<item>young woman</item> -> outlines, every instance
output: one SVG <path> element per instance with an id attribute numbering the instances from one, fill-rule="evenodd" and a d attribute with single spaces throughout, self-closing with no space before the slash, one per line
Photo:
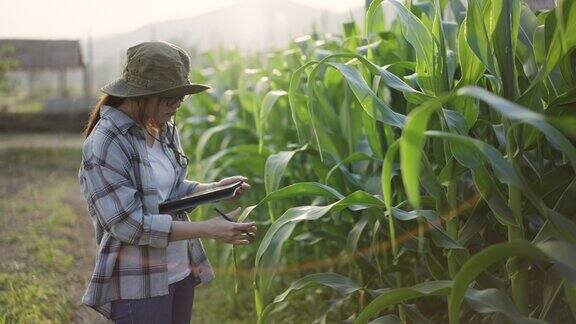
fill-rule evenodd
<path id="1" fill-rule="evenodd" d="M 188 221 L 184 212 L 172 214 L 159 214 L 158 204 L 190 193 L 247 179 L 241 176 L 228 177 L 217 182 L 201 183 L 185 179 L 189 160 L 183 153 L 175 123 L 170 122 L 182 101 L 188 96 L 209 89 L 206 85 L 192 83 L 188 80 L 190 59 L 187 53 L 176 45 L 160 41 L 140 43 L 127 49 L 127 62 L 121 77 L 100 89 L 104 94 L 93 109 L 84 132 L 85 138 L 78 177 L 81 189 L 94 225 L 97 245 L 96 264 L 82 301 L 116 323 L 190 323 L 195 286 L 212 281 L 215 275 L 199 238 L 212 238 L 232 244 L 250 244 L 256 229 L 255 222 L 243 223 L 230 222 L 219 216 L 196 222 Z M 226 215 L 234 221 L 241 214 L 239 207 Z M 251 187 L 248 183 L 244 183 L 233 200 Z"/>

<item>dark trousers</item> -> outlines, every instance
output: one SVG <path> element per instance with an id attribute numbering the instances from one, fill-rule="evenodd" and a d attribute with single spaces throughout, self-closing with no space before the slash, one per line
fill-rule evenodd
<path id="1" fill-rule="evenodd" d="M 169 294 L 155 297 L 139 299 L 126 299 L 116 300 L 112 302 L 112 318 L 115 324 L 141 324 L 156 323 L 160 324 L 164 323 L 169 324 L 189 324 L 191 320 L 193 300 L 194 296 L 194 281 L 191 273 L 184 279 L 169 285 Z"/>

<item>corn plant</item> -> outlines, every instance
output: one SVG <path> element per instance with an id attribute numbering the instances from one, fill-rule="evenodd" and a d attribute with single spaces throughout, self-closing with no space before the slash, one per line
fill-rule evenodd
<path id="1" fill-rule="evenodd" d="M 342 35 L 314 33 L 294 40 L 286 49 L 246 57 L 237 51 L 206 52 L 192 77 L 215 86 L 209 96 L 194 96 L 183 113 L 186 148 L 196 159 L 191 172 L 200 180 L 211 180 L 226 174 L 242 174 L 252 179 L 254 190 L 242 201 L 251 201 L 240 219 L 256 219 L 262 232 L 256 246 L 243 248 L 234 265 L 254 263 L 249 270 L 253 285 L 254 308 L 259 323 L 279 321 L 303 291 L 321 287 L 324 308 L 315 315 L 318 323 L 332 320 L 358 323 L 419 322 L 576 322 L 576 155 L 575 140 L 576 66 L 576 1 L 563 0 L 552 10 L 534 13 L 519 0 L 421 1 L 368 0 L 362 29 L 354 21 L 344 25 Z M 220 266 L 227 265 L 234 248 L 209 246 L 220 252 Z M 387 29 L 381 5 L 396 11 L 396 18 Z M 204 217 L 207 210 L 201 209 L 194 217 Z"/>

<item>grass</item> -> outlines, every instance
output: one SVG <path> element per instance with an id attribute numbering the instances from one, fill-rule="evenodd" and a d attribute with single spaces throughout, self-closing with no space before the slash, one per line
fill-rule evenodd
<path id="1" fill-rule="evenodd" d="M 0 205 L 0 223 L 2 224 L 0 246 L 3 258 L 0 264 L 0 307 L 4 310 L 0 316 L 0 323 L 58 323 L 70 321 L 76 302 L 73 298 L 71 282 L 77 282 L 80 274 L 74 271 L 74 265 L 78 257 L 72 253 L 76 224 L 80 215 L 66 200 L 75 181 L 70 177 L 62 177 L 62 172 L 67 173 L 71 171 L 79 154 L 78 149 L 22 149 L 13 148 L 0 151 L 0 165 L 3 193 Z"/>
<path id="2" fill-rule="evenodd" d="M 73 302 L 70 297 L 67 283 L 75 274 L 71 272 L 75 258 L 69 253 L 73 222 L 77 214 L 60 199 L 65 196 L 68 188 L 54 184 L 48 184 L 42 191 L 42 196 L 56 199 L 33 199 L 24 204 L 24 196 L 13 197 L 20 203 L 1 204 L 0 214 L 4 215 L 2 221 L 7 226 L 2 226 L 9 234 L 3 235 L 2 244 L 9 251 L 2 263 L 0 277 L 0 308 L 6 310 L 0 317 L 0 322 L 13 323 L 48 322 L 64 322 L 69 320 Z M 10 219 L 18 215 L 23 216 L 29 215 L 31 219 Z M 6 208 L 11 205 L 11 209 Z"/>
<path id="3" fill-rule="evenodd" d="M 22 149 L 20 148 L 9 147 L 0 152 L 0 168 L 4 169 L 6 173 L 11 173 L 14 175 L 48 176 L 56 171 L 59 173 L 64 173 L 69 176 L 78 171 L 80 151 L 75 148 L 64 148 L 56 149 L 43 147 Z"/>
<path id="4" fill-rule="evenodd" d="M 46 277 L 39 278 L 37 275 L 33 275 L 29 273 L 0 273 L 0 305 L 4 311 L 0 318 L 0 323 L 58 323 L 67 321 L 70 307 L 68 300 L 62 298 L 60 292 L 51 285 L 46 285 Z"/>

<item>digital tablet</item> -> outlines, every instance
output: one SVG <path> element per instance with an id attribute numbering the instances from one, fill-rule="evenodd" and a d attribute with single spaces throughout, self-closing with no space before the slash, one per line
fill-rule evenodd
<path id="1" fill-rule="evenodd" d="M 232 184 L 215 188 L 208 189 L 175 199 L 173 200 L 165 201 L 159 204 L 159 213 L 167 214 L 194 209 L 196 206 L 207 203 L 212 203 L 234 197 L 236 190 L 241 187 L 243 181 L 239 181 Z"/>

